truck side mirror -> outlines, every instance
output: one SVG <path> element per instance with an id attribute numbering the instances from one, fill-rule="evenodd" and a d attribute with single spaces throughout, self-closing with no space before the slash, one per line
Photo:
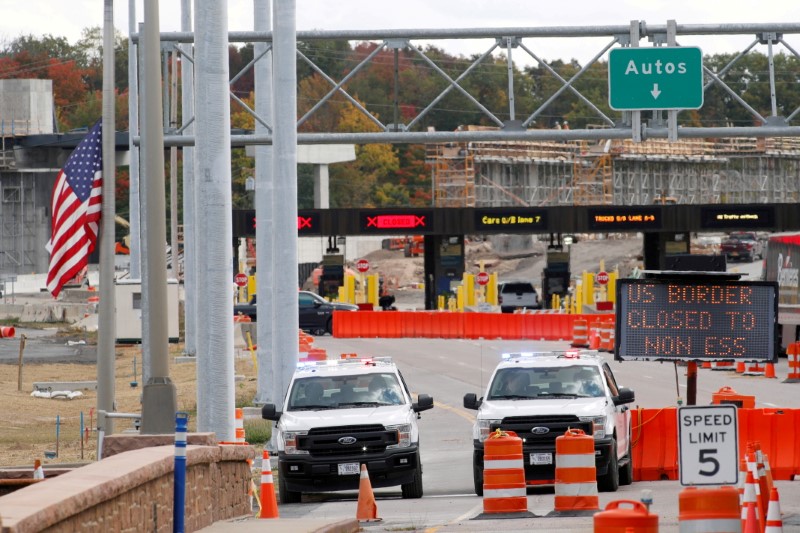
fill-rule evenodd
<path id="1" fill-rule="evenodd" d="M 282 413 L 276 410 L 276 406 L 273 404 L 265 404 L 262 408 L 262 418 L 267 420 L 271 420 L 276 422 L 281 418 Z"/>
<path id="2" fill-rule="evenodd" d="M 418 413 L 423 411 L 428 410 L 434 407 L 433 398 L 426 394 L 419 394 L 417 402 L 412 404 L 412 409 Z"/>
<path id="3" fill-rule="evenodd" d="M 620 405 L 635 402 L 635 397 L 634 392 L 630 389 L 624 387 L 620 387 L 619 391 L 619 395 L 614 398 L 614 405 Z"/>
<path id="4" fill-rule="evenodd" d="M 482 402 L 477 398 L 476 394 L 472 393 L 467 393 L 464 397 L 463 402 L 463 406 L 468 409 L 478 410 Z"/>

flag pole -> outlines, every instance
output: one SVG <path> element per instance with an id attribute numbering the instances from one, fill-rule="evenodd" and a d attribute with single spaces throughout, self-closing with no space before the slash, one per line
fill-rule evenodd
<path id="1" fill-rule="evenodd" d="M 100 299 L 98 313 L 97 376 L 97 411 L 114 412 L 115 384 L 115 299 L 114 274 L 115 186 L 115 117 L 113 0 L 104 0 L 103 56 L 102 117 L 102 201 L 99 246 L 100 257 L 99 272 L 99 285 Z M 113 433 L 113 418 L 106 417 L 104 434 L 109 435 Z"/>

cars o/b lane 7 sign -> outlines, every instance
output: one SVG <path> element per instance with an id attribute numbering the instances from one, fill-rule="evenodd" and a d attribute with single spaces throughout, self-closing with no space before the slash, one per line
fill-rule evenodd
<path id="1" fill-rule="evenodd" d="M 738 431 L 736 406 L 730 405 L 715 405 L 713 406 L 686 406 L 678 408 L 679 458 L 679 477 L 681 485 L 735 485 L 738 481 Z"/>

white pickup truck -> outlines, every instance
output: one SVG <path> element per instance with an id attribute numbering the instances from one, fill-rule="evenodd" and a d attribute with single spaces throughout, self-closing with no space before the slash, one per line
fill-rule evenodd
<path id="1" fill-rule="evenodd" d="M 277 421 L 275 439 L 278 451 L 278 489 L 281 503 L 300 503 L 302 493 L 310 493 L 359 489 L 360 465 L 367 465 L 372 487 L 400 486 L 403 498 L 422 498 L 423 490 L 417 419 L 420 412 L 433 408 L 433 398 L 421 393 L 414 402 L 397 366 L 388 357 L 300 362 L 292 380 L 281 413 L 273 403 L 262 406 L 262 418 Z"/>
<path id="2" fill-rule="evenodd" d="M 463 404 L 465 408 L 479 410 L 473 430 L 474 453 L 473 458 L 474 487 L 476 494 L 483 495 L 483 465 L 484 443 L 489 434 L 498 429 L 515 432 L 523 441 L 526 482 L 530 484 L 553 484 L 555 475 L 555 440 L 569 428 L 580 429 L 594 437 L 598 490 L 614 492 L 621 485 L 629 485 L 633 482 L 631 447 L 631 417 L 628 405 L 635 400 L 634 392 L 618 385 L 608 364 L 595 352 L 584 350 L 570 350 L 563 352 L 532 352 L 505 354 L 493 373 L 484 396 L 478 399 L 474 393 L 465 394 Z"/>

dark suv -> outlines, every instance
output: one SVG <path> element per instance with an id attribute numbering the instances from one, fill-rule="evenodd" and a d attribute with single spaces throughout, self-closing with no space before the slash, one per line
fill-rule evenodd
<path id="1" fill-rule="evenodd" d="M 332 333 L 333 328 L 332 323 L 333 311 L 337 310 L 348 311 L 358 311 L 358 306 L 346 303 L 330 302 L 318 295 L 307 291 L 298 291 L 299 327 L 316 335 L 321 335 L 326 333 Z M 257 299 L 254 295 L 248 304 L 238 304 L 234 306 L 234 316 L 240 314 L 248 316 L 252 321 L 257 321 Z"/>

